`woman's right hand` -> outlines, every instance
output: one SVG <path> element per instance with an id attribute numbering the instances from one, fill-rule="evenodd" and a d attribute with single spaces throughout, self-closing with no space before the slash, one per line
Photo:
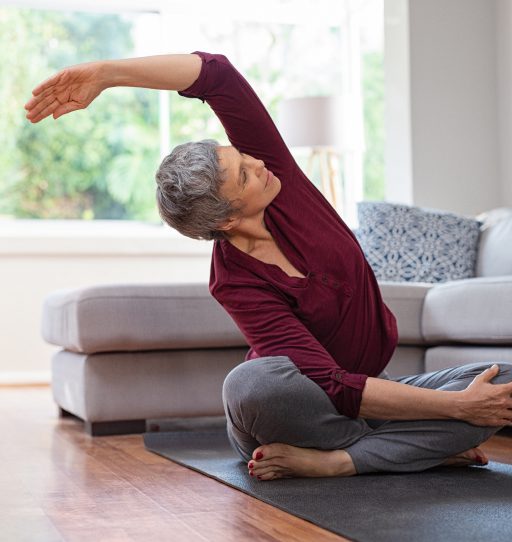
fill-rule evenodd
<path id="1" fill-rule="evenodd" d="M 460 404 L 460 409 L 458 418 L 477 426 L 488 426 L 495 427 L 512 425 L 512 382 L 503 384 L 493 384 L 489 381 L 499 373 L 499 365 L 484 370 L 481 374 L 476 376 L 466 389 L 460 392 L 463 399 Z"/>
<path id="2" fill-rule="evenodd" d="M 104 90 L 109 87 L 103 73 L 103 65 L 100 61 L 79 64 L 64 68 L 35 87 L 32 92 L 33 96 L 24 106 L 27 111 L 26 118 L 33 123 L 37 123 L 48 116 L 53 114 L 54 119 L 76 110 L 84 109 Z"/>

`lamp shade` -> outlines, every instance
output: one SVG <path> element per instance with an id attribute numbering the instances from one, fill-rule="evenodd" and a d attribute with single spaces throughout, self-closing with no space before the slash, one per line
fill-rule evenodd
<path id="1" fill-rule="evenodd" d="M 346 146 L 343 129 L 343 97 L 339 94 L 329 96 L 314 96 L 285 99 L 280 102 L 278 109 L 278 117 L 277 124 L 280 132 L 289 147 L 331 147 L 342 149 Z"/>

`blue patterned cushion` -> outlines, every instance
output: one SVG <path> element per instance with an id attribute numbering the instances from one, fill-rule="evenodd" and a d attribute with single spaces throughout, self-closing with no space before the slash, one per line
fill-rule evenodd
<path id="1" fill-rule="evenodd" d="M 385 202 L 363 201 L 358 203 L 359 228 L 354 232 L 368 261 L 378 280 L 401 282 L 426 282 L 435 283 L 474 277 L 478 244 L 482 222 L 478 220 L 438 210 Z"/>

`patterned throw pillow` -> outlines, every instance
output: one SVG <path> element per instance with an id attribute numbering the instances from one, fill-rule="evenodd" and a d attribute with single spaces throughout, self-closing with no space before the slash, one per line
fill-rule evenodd
<path id="1" fill-rule="evenodd" d="M 354 232 L 375 275 L 378 280 L 398 282 L 426 282 L 435 283 L 474 277 L 481 222 L 475 219 L 438 210 L 385 202 L 363 201 L 358 203 L 359 228 Z"/>

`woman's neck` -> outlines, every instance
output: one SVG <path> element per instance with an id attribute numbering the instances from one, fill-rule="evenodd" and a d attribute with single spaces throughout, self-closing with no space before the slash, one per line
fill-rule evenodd
<path id="1" fill-rule="evenodd" d="M 262 246 L 274 241 L 272 234 L 267 228 L 262 215 L 261 215 L 260 219 L 251 221 L 247 219 L 243 219 L 236 227 L 226 232 L 226 236 L 229 242 L 241 250 L 245 252 L 249 253 Z"/>

